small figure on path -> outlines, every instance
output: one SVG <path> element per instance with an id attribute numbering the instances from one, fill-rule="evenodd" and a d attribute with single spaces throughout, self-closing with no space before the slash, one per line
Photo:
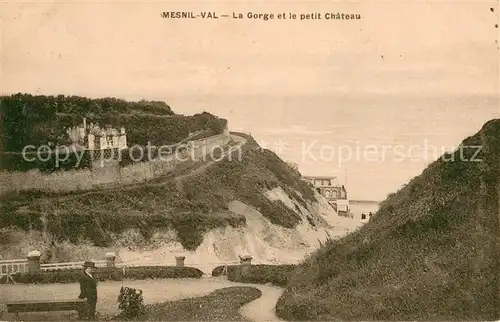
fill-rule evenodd
<path id="1" fill-rule="evenodd" d="M 366 214 L 364 213 L 361 214 L 361 218 L 362 220 L 366 219 Z"/>
<path id="2" fill-rule="evenodd" d="M 93 320 L 97 317 L 95 315 L 97 299 L 97 277 L 93 274 L 95 267 L 95 263 L 90 261 L 86 261 L 83 266 L 84 270 L 83 274 L 80 278 L 80 288 L 81 292 L 79 296 L 80 299 L 87 299 L 87 304 L 85 310 L 79 314 L 80 318 Z"/>
<path id="3" fill-rule="evenodd" d="M 371 213 L 373 212 L 369 212 L 369 218 L 371 218 L 373 214 Z"/>

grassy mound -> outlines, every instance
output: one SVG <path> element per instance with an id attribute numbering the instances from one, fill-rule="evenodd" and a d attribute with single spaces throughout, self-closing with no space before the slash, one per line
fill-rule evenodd
<path id="1" fill-rule="evenodd" d="M 479 133 L 463 141 L 462 148 L 436 161 L 399 191 L 386 199 L 372 220 L 357 232 L 337 241 L 330 240 L 318 251 L 299 266 L 290 280 L 287 290 L 277 303 L 277 314 L 286 320 L 495 320 L 500 319 L 499 280 L 499 219 L 498 215 L 500 174 L 500 120 L 494 120 L 487 123 Z M 478 155 L 475 146 L 483 146 Z M 478 159 L 482 162 L 472 162 Z"/>
<path id="2" fill-rule="evenodd" d="M 173 321 L 244 321 L 244 317 L 240 315 L 239 310 L 242 306 L 252 301 L 261 297 L 262 293 L 259 289 L 251 287 L 230 287 L 221 289 L 215 291 L 206 296 L 187 299 L 151 305 L 147 307 L 147 312 L 145 319 L 150 320 Z"/>
<path id="3" fill-rule="evenodd" d="M 0 198 L 0 228 L 16 227 L 27 231 L 31 230 L 46 231 L 60 241 L 67 240 L 75 244 L 83 240 L 91 240 L 95 246 L 111 246 L 118 235 L 132 229 L 140 231 L 146 243 L 152 237 L 154 232 L 163 229 L 172 229 L 177 231 L 178 237 L 185 249 L 194 250 L 202 243 L 205 232 L 213 228 L 229 226 L 238 227 L 246 224 L 245 217 L 229 212 L 227 204 L 234 200 L 242 201 L 256 208 L 273 223 L 290 228 L 295 227 L 301 220 L 299 215 L 281 202 L 271 201 L 263 195 L 263 191 L 281 186 L 293 198 L 306 205 L 306 201 L 315 201 L 312 189 L 300 179 L 300 174 L 295 172 L 275 154 L 267 150 L 261 150 L 252 138 L 247 137 L 247 144 L 238 152 L 198 172 L 201 162 L 188 161 L 180 164 L 172 174 L 148 183 L 144 183 L 117 189 L 91 191 L 80 193 L 55 194 L 39 192 L 27 192 L 5 195 Z M 8 244 L 9 237 L 0 239 L 0 243 Z M 182 180 L 175 177 L 184 176 Z"/>

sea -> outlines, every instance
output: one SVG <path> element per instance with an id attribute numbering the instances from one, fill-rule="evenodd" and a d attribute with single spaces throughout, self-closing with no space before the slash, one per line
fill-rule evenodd
<path id="1" fill-rule="evenodd" d="M 351 214 L 354 218 L 359 219 L 360 219 L 362 214 L 366 214 L 368 219 L 368 215 L 371 211 L 374 215 L 375 214 L 379 208 L 379 202 L 377 201 L 355 200 L 350 200 L 350 204 Z"/>
<path id="2" fill-rule="evenodd" d="M 358 97 L 350 96 L 276 96 L 272 95 L 200 96 L 172 97 L 169 102 L 175 112 L 188 115 L 205 111 L 227 119 L 231 131 L 250 133 L 261 146 L 273 151 L 285 161 L 296 163 L 302 175 L 337 175 L 340 183 L 346 185 L 350 200 L 384 200 L 388 194 L 394 192 L 414 177 L 420 174 L 427 165 L 441 156 L 444 152 L 455 150 L 463 139 L 476 133 L 487 121 L 498 117 L 498 98 L 494 96 L 478 95 L 466 95 L 459 97 L 440 97 L 380 95 Z"/>

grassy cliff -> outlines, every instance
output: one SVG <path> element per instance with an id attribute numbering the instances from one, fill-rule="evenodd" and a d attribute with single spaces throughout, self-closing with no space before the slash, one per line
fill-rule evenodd
<path id="1" fill-rule="evenodd" d="M 462 141 L 462 148 L 433 163 L 398 192 L 390 195 L 381 205 L 379 210 L 372 220 L 357 232 L 337 241 L 330 240 L 313 255 L 299 266 L 290 280 L 286 291 L 277 304 L 278 315 L 289 320 L 497 320 L 500 316 L 499 284 L 500 260 L 499 246 L 500 146 L 500 120 L 491 120 L 477 134 Z M 478 146 L 482 147 L 477 156 Z"/>
<path id="2" fill-rule="evenodd" d="M 301 219 L 299 215 L 279 201 L 270 201 L 262 192 L 277 187 L 282 187 L 289 195 L 305 205 L 315 200 L 312 189 L 300 179 L 300 174 L 294 171 L 275 154 L 267 150 L 261 150 L 251 137 L 246 136 L 247 142 L 243 147 L 221 161 L 202 168 L 200 162 L 188 161 L 180 164 L 173 173 L 155 181 L 119 188 L 78 193 L 58 194 L 51 194 L 36 192 L 6 195 L 0 199 L 0 229 L 18 228 L 27 231 L 32 230 L 45 231 L 60 241 L 68 240 L 74 244 L 89 240 L 96 246 L 108 246 L 113 244 L 120 234 L 130 229 L 139 230 L 146 241 L 156 230 L 171 229 L 177 231 L 179 240 L 186 249 L 194 250 L 202 243 L 204 233 L 212 228 L 228 226 L 238 227 L 246 224 L 245 218 L 228 211 L 228 203 L 236 199 L 256 208 L 273 223 L 290 228 L 295 227 Z M 6 233 L 0 241 L 0 245 L 10 245 L 9 237 Z"/>

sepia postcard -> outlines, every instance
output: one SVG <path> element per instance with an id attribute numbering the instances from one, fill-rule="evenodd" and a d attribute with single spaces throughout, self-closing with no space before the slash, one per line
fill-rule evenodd
<path id="1" fill-rule="evenodd" d="M 500 204 L 499 1 L 391 1 L 379 0 L 297 1 L 27 0 L 3 0 L 0 4 L 1 31 L 0 108 L 0 321 L 147 321 L 448 321 L 500 321 Z"/>

